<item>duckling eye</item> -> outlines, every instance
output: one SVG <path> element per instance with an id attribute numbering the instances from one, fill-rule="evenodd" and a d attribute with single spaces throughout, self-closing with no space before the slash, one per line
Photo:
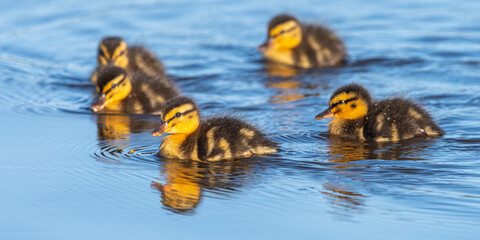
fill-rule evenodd
<path id="1" fill-rule="evenodd" d="M 181 116 L 181 114 L 177 112 L 175 115 L 176 119 L 177 118 Z"/>
<path id="2" fill-rule="evenodd" d="M 98 51 L 98 55 L 100 56 L 104 56 L 104 52 L 100 49 Z"/>
<path id="3" fill-rule="evenodd" d="M 284 34 L 286 31 L 285 30 L 281 30 L 279 34 Z"/>
<path id="4" fill-rule="evenodd" d="M 119 85 L 116 84 L 112 84 L 111 87 L 111 89 L 115 88 Z"/>
<path id="5" fill-rule="evenodd" d="M 125 51 L 121 51 L 123 52 L 120 52 L 118 56 L 120 56 L 124 55 Z"/>

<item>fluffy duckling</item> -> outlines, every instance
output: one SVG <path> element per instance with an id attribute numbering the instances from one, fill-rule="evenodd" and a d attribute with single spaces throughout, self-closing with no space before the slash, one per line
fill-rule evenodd
<path id="1" fill-rule="evenodd" d="M 112 66 L 105 66 L 98 72 L 97 91 L 100 96 L 96 102 L 92 104 L 91 109 L 95 112 L 131 113 L 140 114 L 149 113 L 156 114 L 162 108 L 164 103 L 169 99 L 178 96 L 177 90 L 169 83 L 158 79 L 158 77 L 154 77 L 141 73 L 136 73 L 129 75 L 123 68 Z"/>
<path id="2" fill-rule="evenodd" d="M 258 49 L 263 52 L 263 56 L 268 60 L 301 68 L 313 68 L 335 66 L 339 66 L 343 64 L 347 54 L 344 46 L 342 40 L 338 37 L 329 29 L 323 26 L 317 25 L 312 25 L 301 23 L 293 16 L 286 14 L 282 14 L 273 18 L 268 25 L 268 34 L 267 39 L 264 44 L 260 45 Z"/>
<path id="3" fill-rule="evenodd" d="M 374 102 L 366 89 L 359 85 L 355 84 L 350 84 L 337 89 L 330 98 L 329 108 L 316 116 L 316 119 L 334 118 L 329 124 L 329 134 L 352 139 L 380 142 L 392 141 L 396 141 L 413 138 L 422 138 L 442 136 L 446 133 L 434 122 L 429 114 L 420 106 L 406 99 L 400 98 L 393 98 Z"/>
<path id="4" fill-rule="evenodd" d="M 160 76 L 165 77 L 165 70 L 164 66 L 158 58 L 152 53 L 143 47 L 141 46 L 134 46 L 128 47 L 125 41 L 118 37 L 106 37 L 99 44 L 97 57 L 98 67 L 91 75 L 90 80 L 92 83 L 96 84 L 100 68 L 107 65 L 114 65 L 126 69 L 127 73 L 142 72 L 151 76 Z"/>
<path id="5" fill-rule="evenodd" d="M 170 135 L 165 136 L 159 150 L 161 156 L 167 158 L 186 159 L 206 161 L 215 161 L 273 153 L 277 151 L 277 144 L 266 138 L 264 134 L 259 131 L 254 127 L 240 120 L 229 117 L 221 117 L 200 121 L 200 117 L 198 109 L 192 99 L 185 97 L 177 97 L 166 102 L 161 114 L 162 123 L 157 129 L 152 132 L 152 136 L 160 136 L 165 133 L 170 133 Z"/>

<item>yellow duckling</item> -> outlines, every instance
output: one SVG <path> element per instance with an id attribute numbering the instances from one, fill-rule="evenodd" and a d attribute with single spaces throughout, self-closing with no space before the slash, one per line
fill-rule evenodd
<path id="1" fill-rule="evenodd" d="M 177 90 L 168 82 L 162 81 L 157 77 L 150 76 L 143 73 L 136 73 L 129 75 L 123 68 L 112 66 L 105 66 L 98 72 L 97 91 L 99 95 L 98 99 L 91 107 L 92 111 L 97 112 L 120 113 L 131 113 L 140 114 L 149 113 L 156 114 L 162 108 L 164 103 L 169 99 L 178 96 Z"/>
<path id="2" fill-rule="evenodd" d="M 114 65 L 125 69 L 128 73 L 141 72 L 151 76 L 165 76 L 165 70 L 164 66 L 158 58 L 152 53 L 143 47 L 141 46 L 134 46 L 128 47 L 125 41 L 118 37 L 106 37 L 99 44 L 97 57 L 98 67 L 92 74 L 90 80 L 94 85 L 97 81 L 98 73 L 101 67 L 108 65 Z"/>
<path id="3" fill-rule="evenodd" d="M 197 107 L 191 98 L 183 97 L 177 97 L 166 102 L 161 114 L 162 124 L 157 129 L 152 132 L 152 136 L 160 136 L 165 133 L 170 133 L 170 135 L 165 136 L 159 150 L 160 155 L 165 158 L 186 159 L 206 161 L 216 161 L 226 159 L 231 159 L 273 153 L 277 151 L 277 144 L 266 138 L 264 134 L 259 131 L 254 127 L 240 120 L 229 117 L 221 117 L 200 121 L 200 116 Z"/>
<path id="4" fill-rule="evenodd" d="M 394 98 L 373 102 L 369 93 L 366 89 L 359 85 L 355 84 L 350 84 L 337 89 L 330 98 L 329 108 L 316 116 L 316 119 L 334 118 L 329 124 L 329 134 L 352 139 L 381 142 L 390 141 L 396 141 L 413 138 L 422 138 L 442 136 L 446 133 L 434 122 L 429 114 L 420 106 L 406 99 L 400 98 Z"/>
<path id="5" fill-rule="evenodd" d="M 268 34 L 266 42 L 258 47 L 259 51 L 262 51 L 265 58 L 271 61 L 301 68 L 315 68 L 322 67 L 339 66 L 343 64 L 347 55 L 342 40 L 338 37 L 329 29 L 323 26 L 317 25 L 312 25 L 300 23 L 295 17 L 286 14 L 282 14 L 273 18 L 268 25 Z"/>

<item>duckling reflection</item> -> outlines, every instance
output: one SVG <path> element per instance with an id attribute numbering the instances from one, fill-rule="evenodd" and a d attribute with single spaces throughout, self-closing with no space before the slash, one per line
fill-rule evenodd
<path id="1" fill-rule="evenodd" d="M 125 115 L 103 114 L 96 115 L 97 125 L 97 135 L 99 140 L 108 140 L 129 139 L 129 135 L 132 133 L 140 132 L 143 130 L 149 130 L 157 126 L 158 117 L 152 116 L 139 116 Z"/>
<path id="2" fill-rule="evenodd" d="M 332 211 L 335 215 L 343 217 L 348 217 L 353 214 L 357 214 L 362 211 L 368 196 L 361 192 L 369 190 L 356 185 L 364 186 L 363 185 L 365 175 L 360 174 L 359 168 L 370 168 L 370 165 L 363 164 L 361 160 L 377 159 L 386 160 L 423 160 L 422 158 L 429 147 L 431 142 L 427 141 L 423 142 L 413 141 L 404 141 L 400 143 L 382 142 L 367 142 L 347 141 L 343 138 L 339 137 L 330 137 L 328 141 L 328 150 L 329 162 L 334 163 L 333 168 L 338 180 L 328 182 L 324 184 L 324 190 L 322 192 L 327 200 L 332 206 Z M 357 170 L 351 171 L 352 167 Z"/>
<path id="3" fill-rule="evenodd" d="M 349 211 L 358 211 L 362 210 L 362 207 L 365 203 L 365 198 L 367 197 L 359 193 L 354 192 L 351 188 L 342 184 L 325 183 L 323 186 L 325 190 L 321 192 L 326 196 L 328 202 L 334 206 L 335 206 L 335 209 L 339 210 L 341 209 Z"/>
<path id="4" fill-rule="evenodd" d="M 307 96 L 304 94 L 299 94 L 298 91 L 302 84 L 298 81 L 291 77 L 298 75 L 298 69 L 294 68 L 290 66 L 271 62 L 267 62 L 264 68 L 268 76 L 278 76 L 287 78 L 279 82 L 275 82 L 267 83 L 265 87 L 273 88 L 277 89 L 277 94 L 271 97 L 270 100 L 271 103 L 280 103 L 292 101 L 301 99 Z"/>
<path id="5" fill-rule="evenodd" d="M 131 154 L 143 150 L 143 147 L 138 147 L 132 148 L 131 142 L 137 142 L 132 140 L 131 141 L 132 133 L 142 132 L 150 129 L 157 125 L 158 117 L 152 116 L 135 116 L 127 115 L 100 114 L 95 115 L 97 123 L 97 129 L 98 145 L 100 148 L 100 152 L 95 154 L 99 158 L 103 161 L 115 162 L 124 157 L 129 158 L 128 154 Z"/>
<path id="6" fill-rule="evenodd" d="M 99 140 L 109 140 L 124 139 L 128 139 L 128 136 L 131 132 L 131 120 L 129 116 L 125 115 L 97 115 L 97 135 Z"/>
<path id="7" fill-rule="evenodd" d="M 307 86 L 302 86 L 302 83 L 296 80 L 292 79 L 287 79 L 279 82 L 273 82 L 266 85 L 268 87 L 277 89 L 277 94 L 272 96 L 270 99 L 270 103 L 281 103 L 293 101 L 302 99 L 311 96 L 318 96 L 318 93 L 304 94 L 298 93 L 304 89 L 315 89 L 316 87 L 315 85 L 311 86 L 305 85 Z"/>
<path id="8" fill-rule="evenodd" d="M 422 153 L 430 144 L 429 142 L 406 141 L 401 143 L 381 142 L 369 142 L 371 143 L 364 142 L 346 141 L 345 139 L 338 137 L 331 137 L 329 143 L 329 161 L 333 163 L 350 163 L 356 161 L 371 159 L 394 160 L 423 160 Z M 342 168 L 357 167 L 362 165 L 356 164 L 348 164 L 346 165 L 339 165 L 338 168 Z"/>
<path id="9" fill-rule="evenodd" d="M 161 194 L 163 205 L 179 211 L 187 211 L 196 207 L 200 201 L 202 192 L 201 181 L 201 174 L 198 173 L 198 169 L 194 167 L 189 167 L 178 162 L 170 162 L 165 164 L 163 172 L 166 174 L 165 182 L 167 183 L 163 185 L 157 182 L 152 181 L 151 187 L 157 189 Z"/>
<path id="10" fill-rule="evenodd" d="M 165 178 L 165 185 L 152 180 L 151 187 L 161 193 L 162 203 L 168 209 L 176 213 L 191 213 L 200 203 L 204 190 L 208 189 L 215 193 L 227 197 L 229 193 L 247 185 L 252 179 L 248 170 L 255 166 L 250 163 L 243 161 L 234 161 L 217 163 L 213 164 L 195 161 L 181 160 L 175 160 L 167 159 L 161 171 Z"/>
<path id="11" fill-rule="evenodd" d="M 273 62 L 266 62 L 264 66 L 265 71 L 266 71 L 268 76 L 272 76 L 289 77 L 297 76 L 299 73 L 299 69 L 297 68 L 286 65 Z"/>
<path id="12" fill-rule="evenodd" d="M 270 103 L 282 103 L 294 101 L 313 96 L 318 96 L 320 92 L 316 89 L 324 89 L 328 87 L 325 83 L 329 82 L 338 77 L 338 71 L 333 71 L 303 70 L 290 66 L 273 62 L 267 62 L 264 67 L 265 70 L 268 77 L 269 77 L 265 87 L 277 89 L 277 93 L 270 98 Z M 304 76 L 300 75 L 300 71 L 307 74 Z"/>

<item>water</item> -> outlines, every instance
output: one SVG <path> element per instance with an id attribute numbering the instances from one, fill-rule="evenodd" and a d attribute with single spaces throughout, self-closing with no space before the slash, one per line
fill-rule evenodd
<path id="1" fill-rule="evenodd" d="M 0 163 L 0 239 L 188 239 L 474 239 L 480 234 L 480 146 L 479 129 L 480 85 L 479 81 L 480 51 L 480 2 L 472 0 L 464 1 L 329 1 L 169 1 L 49 1 L 0 2 L 0 129 L 2 157 Z M 161 139 L 151 137 L 150 132 L 158 122 L 158 118 L 150 116 L 106 116 L 93 114 L 88 110 L 94 89 L 87 80 L 95 65 L 96 48 L 99 40 L 105 35 L 120 35 L 130 43 L 144 44 L 160 56 L 182 92 L 196 99 L 204 115 L 239 114 L 262 129 L 281 145 L 281 152 L 268 157 L 210 164 L 160 159 L 155 155 Z M 442 138 L 424 141 L 410 141 L 377 145 L 338 141 L 326 135 L 327 121 L 314 121 L 314 116 L 325 108 L 330 95 L 337 88 L 352 81 L 364 85 L 378 98 L 396 95 L 412 98 L 423 104 L 448 134 Z M 340 68 L 298 71 L 275 68 L 263 62 L 255 47 L 265 39 L 266 24 L 273 15 L 287 10 L 303 20 L 322 23 L 334 29 L 344 40 L 350 56 L 349 66 Z M 161 189 L 164 185 L 177 190 L 176 196 L 162 196 Z"/>

